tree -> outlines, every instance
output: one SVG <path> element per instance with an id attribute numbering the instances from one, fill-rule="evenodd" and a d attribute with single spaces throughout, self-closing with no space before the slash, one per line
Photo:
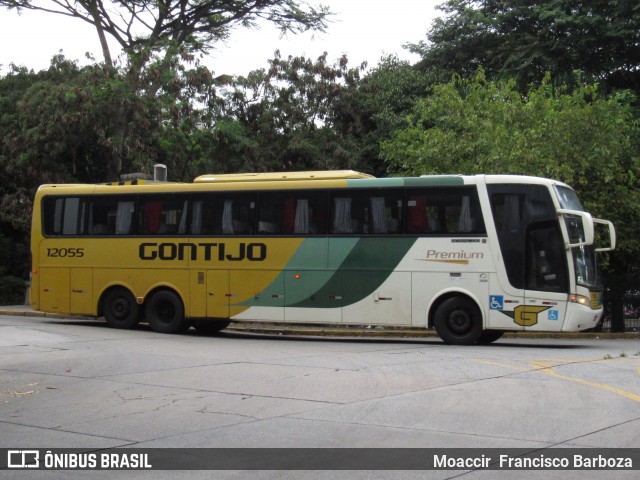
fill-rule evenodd
<path id="1" fill-rule="evenodd" d="M 36 10 L 78 19 L 93 26 L 101 42 L 105 63 L 113 67 L 113 57 L 106 41 L 107 35 L 113 38 L 128 56 L 141 55 L 137 60 L 143 63 L 149 60 L 152 53 L 163 52 L 163 61 L 171 61 L 178 52 L 187 52 L 192 55 L 207 52 L 215 42 L 228 38 L 233 27 L 256 27 L 259 20 L 264 20 L 276 25 L 283 33 L 325 28 L 328 9 L 322 6 L 316 8 L 305 4 L 306 10 L 295 0 L 207 0 L 76 0 L 72 2 L 64 0 L 0 0 L 0 6 L 19 11 L 23 9 Z"/>
<path id="2" fill-rule="evenodd" d="M 114 150 L 112 119 L 120 105 L 127 110 L 128 135 L 122 140 L 126 159 L 125 167 L 130 171 L 150 171 L 152 165 L 158 161 L 168 164 L 175 180 L 191 179 L 194 173 L 188 166 L 194 158 L 197 165 L 198 151 L 208 158 L 212 151 L 206 141 L 207 132 L 200 128 L 206 106 L 217 101 L 214 81 L 210 72 L 205 68 L 185 69 L 180 66 L 165 77 L 165 84 L 160 93 L 152 97 L 132 95 L 121 75 L 117 70 L 98 65 L 80 67 L 61 56 L 55 56 L 49 69 L 36 73 L 16 67 L 0 79 L 0 139 L 0 172 L 5 180 L 1 185 L 0 222 L 6 222 L 19 232 L 29 233 L 31 200 L 37 187 L 43 183 L 92 182 L 106 177 L 106 165 Z"/>
<path id="3" fill-rule="evenodd" d="M 333 124 L 344 150 L 349 152 L 352 157 L 359 159 L 358 164 L 363 171 L 378 176 L 384 176 L 387 172 L 386 164 L 380 159 L 380 145 L 382 141 L 390 139 L 393 132 L 407 126 L 408 115 L 417 100 L 425 95 L 431 80 L 429 76 L 418 70 L 407 62 L 399 60 L 396 56 L 386 56 L 356 85 L 342 93 L 334 107 Z"/>
<path id="4" fill-rule="evenodd" d="M 336 129 L 336 106 L 357 86 L 363 66 L 351 68 L 345 55 L 332 65 L 328 62 L 326 53 L 315 60 L 294 56 L 284 58 L 277 51 L 270 61 L 268 68 L 251 71 L 246 77 L 230 79 L 229 86 L 223 90 L 223 106 L 212 128 L 222 150 L 218 157 L 227 158 L 227 163 L 219 171 L 253 171 L 358 168 L 358 159 L 342 147 L 339 133 Z"/>
<path id="5" fill-rule="evenodd" d="M 422 55 L 421 68 L 443 73 L 445 82 L 454 72 L 464 76 L 473 74 L 478 67 L 484 67 L 489 78 L 516 78 L 521 89 L 525 91 L 529 83 L 538 81 L 548 70 L 558 83 L 571 83 L 575 71 L 583 71 L 587 81 L 600 83 L 600 87 L 633 89 L 640 94 L 640 3 L 632 1 L 595 0 L 587 2 L 572 0 L 550 0 L 533 2 L 529 0 L 498 1 L 490 0 L 447 0 L 440 8 L 446 15 L 435 20 L 426 41 L 411 45 L 410 49 Z"/>
<path id="6" fill-rule="evenodd" d="M 629 273 L 638 270 L 640 247 L 640 211 L 637 207 L 640 197 L 640 125 L 634 116 L 630 105 L 635 99 L 633 94 L 622 92 L 611 98 L 599 97 L 597 85 L 585 85 L 571 92 L 553 87 L 548 77 L 539 87 L 531 87 L 525 96 L 519 92 L 514 81 L 487 81 L 481 71 L 469 81 L 456 76 L 451 82 L 434 86 L 430 95 L 418 102 L 407 128 L 397 131 L 391 140 L 383 143 L 382 152 L 393 171 L 404 174 L 454 173 L 467 174 L 483 173 L 520 174 L 548 177 L 564 181 L 576 189 L 587 210 L 598 216 L 612 220 L 616 227 L 619 242 L 616 251 L 609 255 L 607 269 L 607 282 L 614 305 L 614 328 L 622 329 L 622 300 L 626 289 L 637 288 L 638 277 Z"/>
<path id="7" fill-rule="evenodd" d="M 394 56 L 385 58 L 362 78 L 366 65 L 351 67 L 345 55 L 332 64 L 328 62 L 326 53 L 315 60 L 291 56 L 284 58 L 277 52 L 266 69 L 255 70 L 246 77 L 228 80 L 230 85 L 220 89 L 223 99 L 221 111 L 209 116 L 218 118 L 211 127 L 221 151 L 214 158 L 225 159 L 225 163 L 214 166 L 217 171 L 350 168 L 378 175 L 386 174 L 386 164 L 380 160 L 379 147 L 381 140 L 389 138 L 395 129 L 406 126 L 407 115 L 416 100 L 425 94 L 428 77 Z"/>
<path id="8" fill-rule="evenodd" d="M 94 27 L 101 43 L 105 64 L 109 68 L 116 67 L 107 40 L 107 35 L 116 40 L 126 56 L 126 66 L 124 76 L 127 97 L 138 96 L 154 97 L 166 84 L 166 77 L 180 62 L 192 61 L 200 54 L 204 54 L 218 41 L 226 39 L 235 27 L 255 27 L 260 19 L 275 24 L 283 33 L 304 31 L 309 29 L 324 30 L 329 12 L 326 7 L 312 7 L 297 0 L 213 0 L 209 1 L 197 0 L 78 0 L 71 2 L 64 0 L 0 0 L 0 5 L 10 9 L 24 9 L 37 10 L 70 17 L 86 22 Z M 122 170 L 126 139 L 130 125 L 126 118 L 132 116 L 125 102 L 116 99 L 111 140 L 115 146 L 107 165 L 107 178 L 116 179 Z"/>

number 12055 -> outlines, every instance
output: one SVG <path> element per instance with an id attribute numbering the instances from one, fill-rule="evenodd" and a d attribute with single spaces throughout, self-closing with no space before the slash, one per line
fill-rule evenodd
<path id="1" fill-rule="evenodd" d="M 47 257 L 68 257 L 70 258 L 75 257 L 84 257 L 84 248 L 47 248 Z"/>

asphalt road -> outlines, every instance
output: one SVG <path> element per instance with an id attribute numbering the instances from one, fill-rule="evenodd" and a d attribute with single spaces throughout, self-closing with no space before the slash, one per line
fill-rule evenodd
<path id="1" fill-rule="evenodd" d="M 328 338 L 230 333 L 213 336 L 156 334 L 143 327 L 134 331 L 112 330 L 99 321 L 4 315 L 0 317 L 0 448 L 231 447 L 333 448 L 398 447 L 444 448 L 480 447 L 544 449 L 550 447 L 640 448 L 640 342 L 636 339 L 574 338 L 504 338 L 490 346 L 448 347 L 436 338 Z M 638 471 L 548 471 L 533 472 L 504 471 L 304 472 L 262 471 L 184 472 L 185 478 L 451 478 L 478 479 L 503 478 L 638 478 Z M 176 478 L 181 472 L 157 471 L 153 472 L 90 472 L 91 478 Z M 4 472 L 6 478 L 85 478 L 87 472 Z"/>

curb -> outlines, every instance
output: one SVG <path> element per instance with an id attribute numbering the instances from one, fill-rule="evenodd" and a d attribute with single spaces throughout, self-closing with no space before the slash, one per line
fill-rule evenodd
<path id="1" fill-rule="evenodd" d="M 84 316 L 73 316 L 61 314 L 45 312 L 41 312 L 27 309 L 7 309 L 0 306 L 0 316 L 14 316 L 37 317 L 67 319 L 86 320 L 93 319 L 96 317 Z"/>
<path id="2" fill-rule="evenodd" d="M 311 324 L 307 325 L 295 324 L 271 323 L 233 322 L 223 331 L 237 333 L 250 333 L 283 336 L 342 337 L 369 337 L 404 338 L 439 338 L 434 330 L 419 329 L 408 327 L 388 327 L 340 326 Z M 630 333 L 584 332 L 565 333 L 559 332 L 505 332 L 504 338 L 592 339 L 640 339 L 640 332 Z M 19 316 L 74 320 L 96 320 L 96 317 L 79 315 L 75 316 L 34 311 L 27 307 L 0 307 L 0 316 Z"/>

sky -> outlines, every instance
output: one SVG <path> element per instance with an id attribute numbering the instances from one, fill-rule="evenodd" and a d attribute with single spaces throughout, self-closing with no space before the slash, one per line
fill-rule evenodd
<path id="1" fill-rule="evenodd" d="M 226 44 L 220 44 L 202 61 L 217 74 L 244 75 L 254 69 L 266 67 L 275 50 L 279 49 L 283 57 L 290 55 L 301 55 L 315 59 L 326 51 L 331 63 L 346 53 L 351 67 L 366 61 L 370 67 L 374 67 L 383 55 L 396 54 L 402 59 L 415 62 L 419 58 L 405 50 L 402 45 L 423 40 L 433 20 L 439 13 L 435 8 L 442 0 L 306 0 L 311 4 L 321 4 L 329 6 L 334 15 L 326 33 L 309 32 L 281 38 L 278 30 L 267 25 L 257 30 L 236 29 Z M 60 53 L 83 64 L 89 63 L 85 56 L 86 51 L 92 53 L 99 62 L 103 60 L 97 35 L 91 26 L 77 19 L 68 19 L 63 16 L 25 10 L 20 16 L 14 11 L 0 9 L 0 74 L 7 73 L 9 64 L 21 65 L 37 71 L 48 67 L 53 56 Z M 111 48 L 113 57 L 115 51 L 115 45 Z"/>

